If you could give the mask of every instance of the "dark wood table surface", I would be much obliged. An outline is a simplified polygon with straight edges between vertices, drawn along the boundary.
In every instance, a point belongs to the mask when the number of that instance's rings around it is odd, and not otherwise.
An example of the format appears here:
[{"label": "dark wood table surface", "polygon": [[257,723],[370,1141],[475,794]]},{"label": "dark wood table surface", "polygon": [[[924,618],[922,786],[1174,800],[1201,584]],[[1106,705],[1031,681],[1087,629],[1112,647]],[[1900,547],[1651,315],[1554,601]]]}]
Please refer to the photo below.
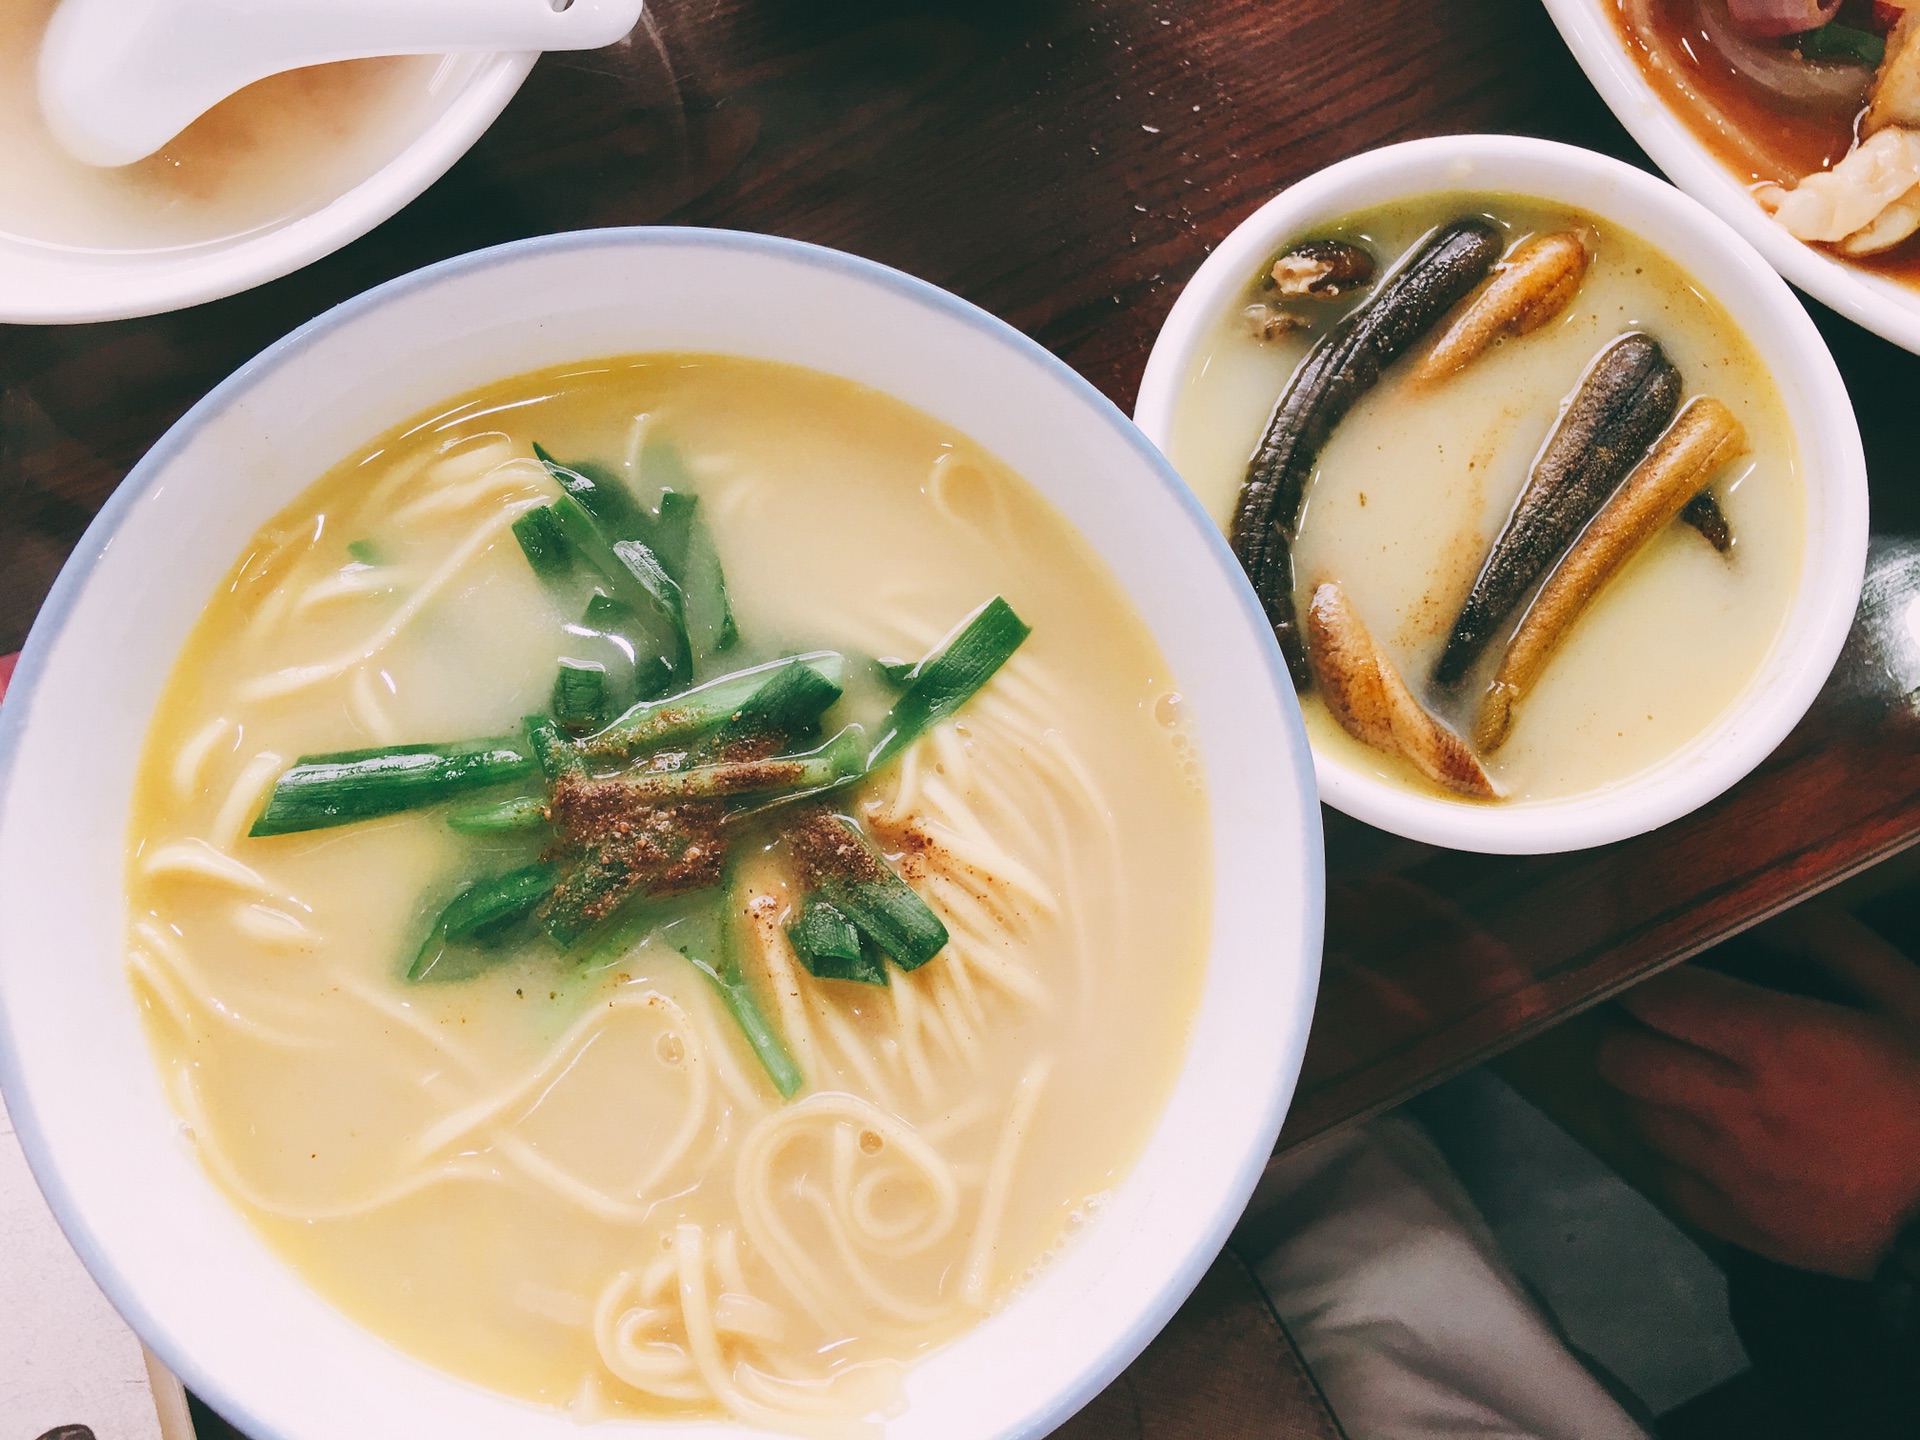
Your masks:
[{"label": "dark wood table surface", "polygon": [[[367,286],[448,255],[532,234],[588,226],[670,222],[766,231],[847,249],[953,289],[1024,329],[1129,409],[1149,345],[1181,284],[1230,227],[1288,182],[1359,150],[1413,136],[1493,130],[1548,135],[1647,163],[1609,116],[1532,0],[662,0],[650,24],[615,51],[546,58],[492,131],[432,190],[371,236],[303,272],[243,296],[168,316],[88,327],[0,328],[0,653],[17,647],[74,540],[117,482],[172,421],[232,368],[292,327]],[[1852,648],[1821,702],[1775,756],[1719,802],[1657,833],[1595,851],[1524,860],[1457,854],[1402,841],[1327,811],[1330,888],[1325,977],[1288,1143],[1387,1106],[1920,838],[1920,609],[1920,485],[1904,430],[1920,387],[1920,361],[1811,306],[1842,365],[1867,437],[1876,543],[1873,573]]]}]

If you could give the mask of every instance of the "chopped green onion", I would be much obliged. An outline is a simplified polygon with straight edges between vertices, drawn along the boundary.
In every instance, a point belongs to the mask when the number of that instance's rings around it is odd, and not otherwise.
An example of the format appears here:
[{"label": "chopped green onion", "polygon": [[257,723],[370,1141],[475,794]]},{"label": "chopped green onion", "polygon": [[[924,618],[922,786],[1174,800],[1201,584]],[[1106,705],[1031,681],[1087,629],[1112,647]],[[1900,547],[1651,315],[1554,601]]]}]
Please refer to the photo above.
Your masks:
[{"label": "chopped green onion", "polygon": [[832,688],[837,700],[845,674],[844,658],[834,652],[820,651],[767,663],[722,676],[688,691],[638,703],[597,733],[580,742],[586,752],[598,757],[625,758],[673,743],[693,740],[719,727],[744,706],[781,668],[797,663],[806,667]]},{"label": "chopped green onion", "polygon": [[725,718],[703,748],[719,756],[741,741],[774,739],[782,743],[815,730],[821,715],[839,699],[843,691],[838,683],[826,678],[804,660],[796,657],[780,664],[752,694]]},{"label": "chopped green onion", "polygon": [[676,678],[670,665],[664,658],[656,655],[650,655],[636,658],[634,670],[634,693],[643,701],[656,698],[672,690]]},{"label": "chopped green onion", "polygon": [[908,677],[905,689],[880,727],[880,738],[869,758],[869,769],[878,769],[935,724],[956,710],[989,681],[1032,631],[998,595],[971,615],[935,652],[920,662]]},{"label": "chopped green onion", "polygon": [[670,690],[674,683],[672,667],[664,657],[651,652],[645,634],[646,628],[632,609],[610,596],[597,593],[590,598],[579,627],[591,631],[608,643],[631,672],[632,692],[637,700],[656,698]]},{"label": "chopped green onion", "polygon": [[530,795],[511,799],[458,808],[449,812],[446,818],[449,827],[458,833],[476,836],[489,836],[519,834],[545,829],[549,822],[547,807],[542,799]]},{"label": "chopped green onion", "polygon": [[595,593],[589,600],[582,617],[582,625],[604,634],[626,636],[637,617],[630,607],[608,595]]},{"label": "chopped green onion", "polygon": [[553,867],[538,863],[497,876],[475,881],[463,888],[437,917],[406,975],[410,981],[425,978],[435,967],[450,942],[485,936],[526,917],[555,886]]},{"label": "chopped green onion", "polygon": [[561,659],[552,694],[552,707],[555,719],[564,728],[577,733],[588,731],[598,726],[605,719],[606,675],[604,667],[597,663]]},{"label": "chopped green onion", "polygon": [[527,716],[523,722],[529,749],[543,775],[550,781],[558,780],[563,774],[583,774],[587,767],[585,757],[576,744],[565,736],[553,720],[545,716]]},{"label": "chopped green onion", "polygon": [[867,861],[858,874],[826,874],[818,877],[818,893],[855,924],[864,936],[905,970],[912,970],[932,959],[948,942],[948,930],[921,897],[899,877],[857,825],[844,817],[834,817],[865,851]]},{"label": "chopped green onion", "polygon": [[895,658],[881,658],[874,661],[875,668],[884,682],[897,689],[903,688],[911,681],[919,663]]},{"label": "chopped green onion", "polygon": [[658,918],[649,905],[623,907],[587,934],[570,952],[570,958],[584,971],[602,970],[619,961],[656,927]]},{"label": "chopped green onion", "polygon": [[661,927],[660,936],[689,960],[712,985],[781,1096],[790,1099],[804,1084],[803,1076],[742,971],[729,923],[724,916],[690,917]]},{"label": "chopped green onion", "polygon": [[556,945],[569,952],[592,935],[634,895],[643,878],[623,862],[603,851],[590,851],[565,874],[542,905],[538,919]]},{"label": "chopped green onion", "polygon": [[610,538],[644,540],[650,537],[651,523],[645,511],[624,483],[610,471],[590,463],[561,464],[536,442],[532,447],[536,457],[571,499],[600,525]]},{"label": "chopped green onion", "polygon": [[462,793],[525,778],[535,770],[534,754],[514,736],[460,742],[402,745],[302,757],[280,777],[248,834],[261,837],[326,828],[430,805]]},{"label": "chopped green onion", "polygon": [[1885,56],[1885,41],[1871,32],[1836,23],[1829,23],[1798,35],[1796,42],[1802,57],[1812,60],[1830,60],[1866,67],[1878,67]]},{"label": "chopped green onion", "polygon": [[[860,770],[864,749],[859,726],[850,726],[827,745],[807,754],[746,762],[726,762],[675,770],[645,770],[593,782],[610,790],[635,810],[674,803],[751,795],[772,796],[780,803],[831,788]],[[648,881],[650,871],[634,869],[631,859],[614,846],[591,846],[561,880],[541,908],[539,918],[551,939],[564,950],[571,950],[599,928]],[[579,748],[559,737],[557,727],[543,717],[528,718],[529,741],[553,777],[580,772],[585,762]]]},{"label": "chopped green onion", "polygon": [[560,497],[551,507],[565,541],[605,578],[615,598],[640,616],[657,617],[658,631],[649,644],[666,660],[679,684],[691,682],[693,666],[681,592],[650,549],[638,540],[610,539],[588,513],[567,496]]},{"label": "chopped green onion", "polygon": [[564,574],[572,568],[572,555],[551,505],[545,505],[527,511],[513,521],[512,530],[530,566],[537,575],[544,579]]},{"label": "chopped green onion", "polygon": [[848,980],[884,986],[889,983],[883,958],[866,942],[853,922],[828,901],[810,895],[803,903],[799,919],[787,926],[786,932],[795,952],[814,977]]},{"label": "chopped green onion", "polygon": [[664,567],[680,586],[684,595],[686,622],[691,643],[703,659],[730,649],[737,639],[737,631],[718,553],[711,535],[700,514],[697,496],[669,488],[661,497],[656,534],[656,551]]},{"label": "chopped green onion", "polygon": [[662,564],[677,580],[684,576],[698,510],[698,496],[670,488],[661,495],[652,537],[652,545]]},{"label": "chopped green onion", "polygon": [[645,804],[776,792],[788,798],[829,788],[863,772],[863,732],[858,725],[849,725],[825,745],[804,754],[738,762],[723,761],[694,765],[678,770],[643,771],[620,778],[619,783],[636,804]]},{"label": "chopped green onion", "polygon": [[384,564],[382,553],[376,542],[369,538],[361,538],[348,543],[346,547],[347,553],[354,562],[370,566]]}]

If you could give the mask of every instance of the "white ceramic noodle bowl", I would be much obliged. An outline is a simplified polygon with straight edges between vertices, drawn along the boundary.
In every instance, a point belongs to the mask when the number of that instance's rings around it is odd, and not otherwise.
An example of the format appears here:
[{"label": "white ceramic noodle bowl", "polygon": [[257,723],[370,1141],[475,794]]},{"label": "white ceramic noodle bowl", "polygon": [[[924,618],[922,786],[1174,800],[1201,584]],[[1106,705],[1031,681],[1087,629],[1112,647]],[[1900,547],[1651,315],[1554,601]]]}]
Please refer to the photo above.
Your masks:
[{"label": "white ceramic noodle bowl", "polygon": [[1454,136],[1415,141],[1362,154],[1310,176],[1276,197],[1235,229],[1200,268],[1176,301],[1149,357],[1134,416],[1149,438],[1165,447],[1190,363],[1225,310],[1239,305],[1243,288],[1283,243],[1346,214],[1401,198],[1452,190],[1512,193],[1580,207],[1656,245],[1720,303],[1749,338],[1777,384],[1797,444],[1806,499],[1801,579],[1783,628],[1759,672],[1719,721],[1653,768],[1598,792],[1535,803],[1482,804],[1417,793],[1314,752],[1321,795],[1329,804],[1371,824],[1429,844],[1496,853],[1546,853],[1606,844],[1658,827],[1700,807],[1738,781],[1778,745],[1809,707],[1840,653],[1856,606],[1865,563],[1868,513],[1864,456],[1848,394],[1822,338],[1790,290],[1751,247],[1703,206],[1640,170],[1576,147],[1514,136]]},{"label": "white ceramic noodle bowl", "polygon": [[1583,70],[1620,122],[1677,186],[1710,208],[1758,250],[1782,276],[1840,314],[1909,351],[1920,353],[1920,289],[1851,264],[1794,238],[1762,210],[1744,182],[1696,138],[1642,74],[1608,12],[1613,0],[1543,0],[1545,7]]},{"label": "white ceramic noodle bowl", "polygon": [[[1117,1373],[1169,1317],[1222,1245],[1270,1151],[1299,1070],[1318,976],[1322,876],[1318,812],[1299,712],[1252,595],[1210,521],[1126,418],[1058,360],[985,313],[895,271],[793,242],[694,230],[608,230],[529,241],[444,263],[345,303],[250,362],[186,416],[137,467],[82,540],[35,626],[0,717],[0,1083],[38,1180],[94,1277],[162,1359],[255,1440],[327,1440],[368,1432],[428,1440],[581,1440],[571,1419],[475,1388],[404,1356],[330,1308],[273,1255],[199,1168],[164,1097],[122,967],[124,848],[135,759],[166,672],[211,590],[254,529],[336,460],[387,427],[466,388],[562,361],[656,348],[724,352],[804,364],[876,386],[972,436],[1044,492],[1112,568],[1176,671],[1209,783],[1215,874],[1207,977],[1181,1074],[1143,1155],[1094,1224],[1008,1308],[909,1370],[909,1410],[887,1429],[892,1440],[986,1440],[1044,1435]],[[612,1424],[613,1433],[700,1440],[744,1431],[713,1424]],[[778,312],[737,303],[741,294],[780,294]]]},{"label": "white ceramic noodle bowl", "polygon": [[537,59],[536,52],[448,57],[441,81],[455,91],[412,142],[384,166],[342,195],[318,197],[321,203],[295,218],[225,239],[173,248],[116,251],[72,249],[0,237],[0,323],[43,324],[112,320],[166,312],[244,291],[308,265],[373,229],[427,189],[477,141],[515,95]]}]

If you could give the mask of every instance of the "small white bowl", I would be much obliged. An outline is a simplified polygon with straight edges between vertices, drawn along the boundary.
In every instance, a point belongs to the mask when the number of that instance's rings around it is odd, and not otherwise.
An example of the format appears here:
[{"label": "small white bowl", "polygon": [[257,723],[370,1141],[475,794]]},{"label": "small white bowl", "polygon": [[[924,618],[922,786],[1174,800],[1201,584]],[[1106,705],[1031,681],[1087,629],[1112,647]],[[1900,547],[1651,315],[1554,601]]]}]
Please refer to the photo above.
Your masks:
[{"label": "small white bowl", "polygon": [[[1106,399],[1051,354],[982,311],[894,270],[795,242],[706,230],[601,230],[522,242],[432,266],[337,307],[251,361],[185,416],[132,472],[82,540],[35,624],[0,716],[0,1085],[32,1167],[64,1229],[102,1288],[166,1364],[255,1440],[328,1440],[368,1432],[427,1440],[580,1440],[574,1420],[465,1384],[402,1354],[333,1310],[281,1263],[206,1176],[178,1132],[123,969],[125,847],[134,764],[162,683],[202,605],[249,535],[337,459],[391,425],[467,388],[547,365],[646,349],[722,352],[797,363],[873,385],[973,437],[1038,487],[1113,570],[1166,656],[1189,703],[1209,793],[1214,880],[1206,979],[1179,1077],[1143,1153],[1082,1237],[1008,1307],[910,1368],[907,1412],[887,1428],[893,1440],[991,1440],[1044,1435],[1102,1388],[1166,1322],[1218,1252],[1270,1154],[1297,1077],[1317,986],[1322,902],[1320,819],[1298,707],[1257,603],[1220,534],[1165,461]],[[657,1440],[711,1440],[744,1432],[717,1423],[608,1423],[610,1431]],[[777,295],[779,307],[740,304],[741,295]]]},{"label": "small white bowl", "polygon": [[0,323],[47,324],[103,321],[163,313],[238,293],[292,272],[361,237],[422,193],[472,146],[513,98],[538,58],[534,52],[461,57],[464,78],[414,141],[378,171],[346,192],[289,221],[222,240],[175,248],[115,251],[71,249],[0,238]]},{"label": "small white bowl", "polygon": [[1920,289],[1852,264],[1794,238],[1760,207],[1746,184],[1693,135],[1644,76],[1605,8],[1607,0],[1542,0],[1548,12],[1583,70],[1622,125],[1675,184],[1713,211],[1759,251],[1784,278],[1845,317],[1909,351],[1920,353]]},{"label": "small white bowl", "polygon": [[1267,257],[1289,240],[1350,213],[1401,198],[1462,190],[1531,196],[1583,209],[1658,247],[1715,298],[1746,334],[1776,381],[1800,454],[1806,497],[1805,542],[1799,591],[1764,666],[1720,719],[1663,762],[1608,789],[1558,800],[1500,806],[1418,794],[1314,752],[1316,773],[1326,803],[1370,824],[1429,844],[1494,853],[1544,853],[1598,846],[1656,828],[1705,804],[1744,776],[1780,743],[1812,703],[1839,654],[1851,624],[1864,571],[1868,516],[1865,462],[1849,396],[1821,336],[1789,289],[1750,246],[1700,204],[1638,169],[1582,149],[1515,136],[1448,136],[1402,143],[1352,157],[1298,182],[1250,216],[1217,247],[1184,288],[1155,342],[1139,390],[1134,420],[1164,449],[1192,359]]}]

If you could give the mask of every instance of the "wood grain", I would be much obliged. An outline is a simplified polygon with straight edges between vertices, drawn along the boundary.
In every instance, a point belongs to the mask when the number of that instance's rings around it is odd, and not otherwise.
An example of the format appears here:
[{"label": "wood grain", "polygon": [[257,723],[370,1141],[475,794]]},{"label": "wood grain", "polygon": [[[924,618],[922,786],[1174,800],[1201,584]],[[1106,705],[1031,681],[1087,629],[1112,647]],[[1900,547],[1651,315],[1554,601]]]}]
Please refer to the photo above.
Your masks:
[{"label": "wood grain", "polygon": [[[249,294],[170,316],[100,326],[0,329],[0,651],[18,644],[63,559],[107,494],[163,429],[232,368],[289,329],[364,288],[455,253],[548,230],[660,222],[763,230],[845,248],[949,287],[1034,335],[1128,408],[1151,340],[1181,284],[1227,231],[1284,184],[1357,150],[1416,135],[1505,129],[1571,140],[1645,164],[1578,72],[1534,0],[1134,0],[667,0],[651,27],[611,52],[547,58],[490,134],[429,193],[364,240],[298,274]],[[1877,573],[1852,651],[1819,707],[1759,772],[1716,804],[1651,836],[1581,855],[1515,860],[1448,853],[1398,840],[1329,813],[1330,919],[1324,985],[1289,1142],[1390,1104],[1920,836],[1920,744],[1915,744],[1920,645],[1907,620],[1920,583],[1920,497],[1906,428],[1920,362],[1818,310],[1862,417],[1874,487]]]}]

